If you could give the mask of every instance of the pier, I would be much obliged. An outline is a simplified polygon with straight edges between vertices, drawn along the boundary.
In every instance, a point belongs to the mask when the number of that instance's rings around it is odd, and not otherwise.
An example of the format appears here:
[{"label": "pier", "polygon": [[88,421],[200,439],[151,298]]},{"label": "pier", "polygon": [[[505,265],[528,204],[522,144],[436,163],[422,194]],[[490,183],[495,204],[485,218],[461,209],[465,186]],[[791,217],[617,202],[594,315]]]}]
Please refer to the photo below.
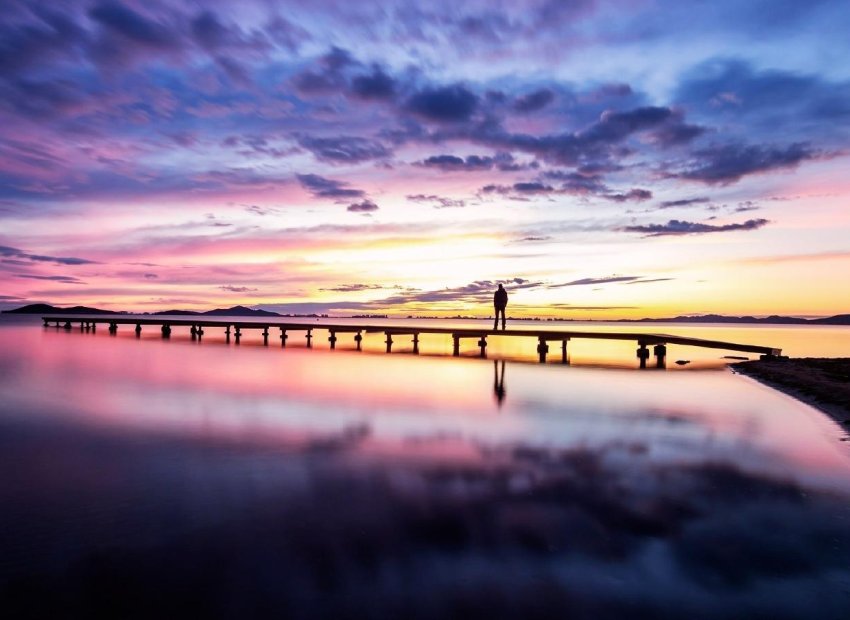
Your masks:
[{"label": "pier", "polygon": [[202,339],[207,328],[223,329],[227,343],[233,338],[239,344],[244,331],[257,330],[261,332],[264,344],[268,345],[272,330],[279,330],[280,345],[284,348],[291,333],[303,334],[308,348],[312,346],[315,331],[327,332],[330,349],[335,349],[340,335],[352,334],[356,349],[360,351],[364,333],[384,333],[386,352],[390,354],[396,339],[407,337],[412,339],[413,353],[419,353],[419,338],[421,334],[439,334],[452,336],[454,357],[460,356],[462,340],[475,340],[481,358],[485,357],[489,337],[536,338],[539,363],[547,363],[551,343],[560,350],[559,362],[568,364],[568,345],[571,340],[583,339],[633,341],[637,344],[636,354],[641,368],[646,368],[649,357],[655,357],[657,367],[665,367],[668,345],[681,345],[757,354],[764,358],[775,358],[781,356],[781,349],[771,347],[664,334],[652,334],[636,332],[603,332],[549,329],[519,329],[493,330],[476,328],[388,325],[357,325],[328,322],[303,323],[275,320],[251,322],[228,319],[216,320],[193,318],[107,316],[43,316],[44,325],[71,330],[77,323],[81,331],[96,331],[98,325],[105,325],[110,334],[116,334],[120,326],[130,326],[138,338],[145,327],[159,330],[163,338],[169,338],[174,328],[188,328],[192,339]]}]

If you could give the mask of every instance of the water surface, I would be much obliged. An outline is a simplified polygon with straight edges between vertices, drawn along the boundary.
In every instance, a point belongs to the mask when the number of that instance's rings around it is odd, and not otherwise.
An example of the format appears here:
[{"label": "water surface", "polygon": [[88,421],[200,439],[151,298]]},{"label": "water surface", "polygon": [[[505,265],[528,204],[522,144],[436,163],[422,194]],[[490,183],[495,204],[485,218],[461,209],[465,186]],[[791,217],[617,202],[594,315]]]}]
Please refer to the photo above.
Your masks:
[{"label": "water surface", "polygon": [[[850,607],[850,449],[840,426],[809,407],[726,369],[718,351],[681,351],[695,363],[665,371],[635,371],[633,344],[603,342],[571,351],[571,365],[532,363],[534,341],[493,344],[488,359],[446,357],[451,347],[438,336],[423,342],[423,355],[380,353],[382,342],[371,335],[364,353],[341,341],[335,352],[319,337],[313,350],[292,339],[289,347],[265,346],[255,333],[236,346],[211,330],[200,343],[181,332],[164,342],[152,328],[137,340],[128,326],[116,335],[44,328],[30,320],[0,322],[0,580],[4,607],[38,617],[107,615],[113,617],[283,615],[287,617],[489,617],[840,618]],[[848,330],[821,328],[728,328],[712,337],[689,326],[687,334],[788,347],[842,346]]]}]

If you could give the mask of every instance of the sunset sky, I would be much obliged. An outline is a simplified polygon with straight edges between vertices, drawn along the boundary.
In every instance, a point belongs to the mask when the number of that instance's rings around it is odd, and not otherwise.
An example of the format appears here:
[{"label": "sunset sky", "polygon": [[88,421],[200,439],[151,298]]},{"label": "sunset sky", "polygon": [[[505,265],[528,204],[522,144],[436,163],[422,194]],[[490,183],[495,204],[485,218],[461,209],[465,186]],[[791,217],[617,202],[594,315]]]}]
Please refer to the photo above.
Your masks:
[{"label": "sunset sky", "polygon": [[819,316],[850,312],[850,10],[845,0],[569,1],[208,1],[43,2],[3,0],[0,14],[0,308],[35,302],[145,311],[250,305],[286,312],[373,313],[436,315],[490,314],[495,283],[505,282],[511,297],[509,314],[595,319],[701,313]]}]

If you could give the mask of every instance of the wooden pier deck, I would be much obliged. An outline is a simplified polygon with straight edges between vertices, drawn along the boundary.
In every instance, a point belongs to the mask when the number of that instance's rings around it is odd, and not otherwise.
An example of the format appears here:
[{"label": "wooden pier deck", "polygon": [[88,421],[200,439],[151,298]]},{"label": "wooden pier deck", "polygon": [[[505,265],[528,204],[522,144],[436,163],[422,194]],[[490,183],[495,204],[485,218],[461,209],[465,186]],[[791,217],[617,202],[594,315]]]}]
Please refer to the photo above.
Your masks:
[{"label": "wooden pier deck", "polygon": [[174,327],[188,327],[193,338],[202,339],[205,328],[224,328],[227,342],[232,336],[238,344],[244,330],[261,330],[264,344],[268,345],[271,329],[279,329],[281,345],[285,347],[290,332],[305,332],[307,347],[312,346],[313,331],[327,331],[330,349],[334,349],[340,334],[351,334],[359,351],[364,333],[384,333],[387,353],[391,352],[395,337],[410,336],[412,340],[414,353],[419,353],[419,334],[437,334],[450,335],[453,339],[453,356],[459,356],[461,339],[476,339],[481,358],[486,356],[487,338],[491,336],[534,338],[538,340],[537,351],[541,363],[546,363],[550,342],[560,343],[561,362],[568,363],[567,349],[569,341],[583,339],[632,341],[637,344],[636,354],[643,369],[650,356],[650,347],[659,367],[664,366],[668,345],[680,345],[759,354],[763,359],[781,356],[781,349],[772,347],[663,334],[628,332],[583,331],[555,329],[519,329],[493,330],[469,327],[444,327],[335,323],[331,321],[306,323],[282,320],[246,321],[225,317],[217,319],[186,317],[140,317],[108,315],[94,317],[50,315],[42,317],[45,327],[52,325],[72,330],[72,324],[79,324],[81,330],[96,331],[98,324],[107,325],[110,333],[116,333],[119,325],[132,325],[137,337],[145,326],[158,327],[163,338],[169,338]]}]

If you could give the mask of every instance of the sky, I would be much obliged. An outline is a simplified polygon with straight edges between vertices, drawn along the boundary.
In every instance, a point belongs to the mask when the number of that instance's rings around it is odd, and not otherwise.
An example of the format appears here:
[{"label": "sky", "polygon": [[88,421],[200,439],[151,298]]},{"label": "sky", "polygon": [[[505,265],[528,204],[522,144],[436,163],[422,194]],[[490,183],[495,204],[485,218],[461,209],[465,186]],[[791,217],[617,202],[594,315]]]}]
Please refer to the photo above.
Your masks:
[{"label": "sky", "polygon": [[42,3],[4,0],[0,14],[0,308],[37,302],[142,311],[227,307],[240,304],[285,312],[440,316],[492,314],[492,292],[500,281],[510,292],[510,315],[589,319],[652,317],[702,313],[819,316],[850,312],[850,63],[850,9],[843,0],[679,0],[471,1],[387,2],[314,0],[310,2],[164,0]]}]

